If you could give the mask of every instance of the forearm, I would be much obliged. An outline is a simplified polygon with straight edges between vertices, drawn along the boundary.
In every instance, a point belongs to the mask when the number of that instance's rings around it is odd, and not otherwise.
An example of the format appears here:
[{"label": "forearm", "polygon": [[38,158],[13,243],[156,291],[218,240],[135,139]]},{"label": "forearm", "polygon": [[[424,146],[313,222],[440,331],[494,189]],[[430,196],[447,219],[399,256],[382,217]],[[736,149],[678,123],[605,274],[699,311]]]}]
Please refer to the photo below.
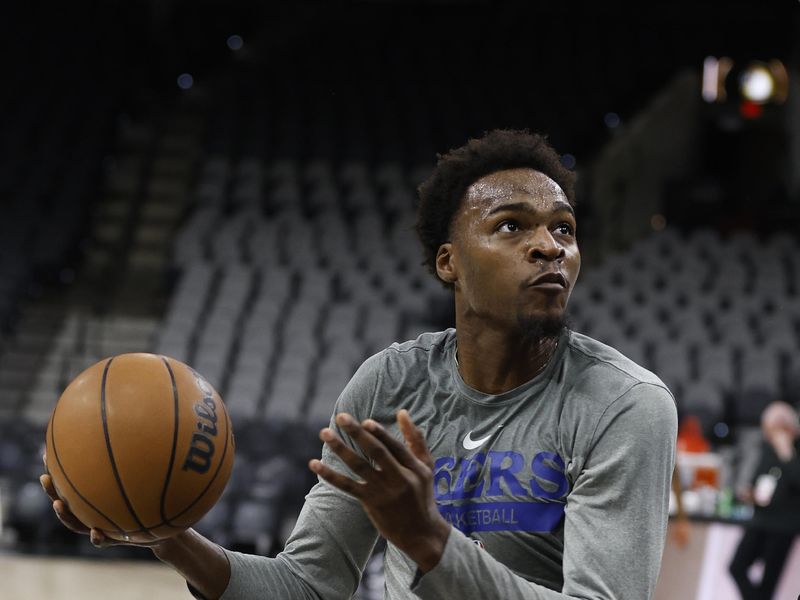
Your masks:
[{"label": "forearm", "polygon": [[221,597],[228,585],[231,573],[229,563],[224,551],[220,547],[193,530],[190,529],[153,547],[153,553],[158,559],[174,568],[186,581],[208,600],[216,600]]}]

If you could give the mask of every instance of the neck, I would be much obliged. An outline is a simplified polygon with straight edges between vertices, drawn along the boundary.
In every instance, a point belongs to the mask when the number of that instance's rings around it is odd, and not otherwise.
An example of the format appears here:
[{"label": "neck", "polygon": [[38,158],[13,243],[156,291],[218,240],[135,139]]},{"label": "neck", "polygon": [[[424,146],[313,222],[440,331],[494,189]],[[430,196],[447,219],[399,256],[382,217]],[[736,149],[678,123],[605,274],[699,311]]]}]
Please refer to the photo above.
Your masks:
[{"label": "neck", "polygon": [[467,385],[479,391],[489,394],[499,394],[513,389],[531,380],[545,368],[557,348],[558,337],[546,337],[535,339],[521,335],[516,335],[485,328],[474,328],[456,323],[456,330],[459,372]]}]

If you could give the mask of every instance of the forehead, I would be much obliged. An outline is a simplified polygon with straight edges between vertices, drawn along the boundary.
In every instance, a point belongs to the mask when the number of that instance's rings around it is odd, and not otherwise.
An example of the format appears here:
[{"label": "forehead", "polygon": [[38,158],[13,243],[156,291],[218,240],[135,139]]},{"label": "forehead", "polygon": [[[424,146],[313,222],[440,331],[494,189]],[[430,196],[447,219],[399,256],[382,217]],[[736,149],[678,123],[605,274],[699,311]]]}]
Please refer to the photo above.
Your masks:
[{"label": "forehead", "polygon": [[526,199],[543,206],[561,202],[568,203],[566,195],[558,184],[546,175],[531,168],[514,168],[495,172],[479,178],[468,187],[465,195],[463,208],[490,208],[499,203],[513,198],[518,199]]}]

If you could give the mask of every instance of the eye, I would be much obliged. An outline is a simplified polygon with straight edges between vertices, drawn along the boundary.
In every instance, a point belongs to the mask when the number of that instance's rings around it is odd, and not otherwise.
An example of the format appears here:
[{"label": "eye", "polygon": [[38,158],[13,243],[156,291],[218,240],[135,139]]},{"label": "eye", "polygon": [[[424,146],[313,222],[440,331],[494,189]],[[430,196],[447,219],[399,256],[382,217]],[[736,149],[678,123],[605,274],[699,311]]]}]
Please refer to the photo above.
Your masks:
[{"label": "eye", "polygon": [[497,228],[497,231],[502,232],[516,232],[520,230],[519,225],[516,221],[510,220],[503,220]]},{"label": "eye", "polygon": [[574,227],[570,223],[566,222],[562,222],[557,225],[555,229],[562,235],[574,235]]}]

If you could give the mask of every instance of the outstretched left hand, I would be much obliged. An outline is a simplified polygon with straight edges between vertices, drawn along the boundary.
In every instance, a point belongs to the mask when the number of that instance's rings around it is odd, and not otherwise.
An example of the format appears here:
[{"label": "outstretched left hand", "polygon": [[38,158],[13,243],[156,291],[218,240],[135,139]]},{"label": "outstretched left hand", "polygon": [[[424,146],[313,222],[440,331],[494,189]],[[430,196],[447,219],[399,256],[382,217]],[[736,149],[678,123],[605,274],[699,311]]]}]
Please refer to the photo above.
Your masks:
[{"label": "outstretched left hand", "polygon": [[350,414],[341,413],[336,416],[336,424],[354,440],[370,460],[365,459],[349,447],[329,428],[321,429],[320,438],[362,481],[357,481],[332,469],[317,459],[309,461],[309,468],[330,484],[353,496],[360,501],[366,513],[381,535],[409,556],[424,573],[439,564],[451,527],[438,511],[433,494],[433,460],[422,434],[404,409],[397,413],[397,422],[406,441],[405,445],[393,437],[376,421],[368,419],[359,424]]}]

